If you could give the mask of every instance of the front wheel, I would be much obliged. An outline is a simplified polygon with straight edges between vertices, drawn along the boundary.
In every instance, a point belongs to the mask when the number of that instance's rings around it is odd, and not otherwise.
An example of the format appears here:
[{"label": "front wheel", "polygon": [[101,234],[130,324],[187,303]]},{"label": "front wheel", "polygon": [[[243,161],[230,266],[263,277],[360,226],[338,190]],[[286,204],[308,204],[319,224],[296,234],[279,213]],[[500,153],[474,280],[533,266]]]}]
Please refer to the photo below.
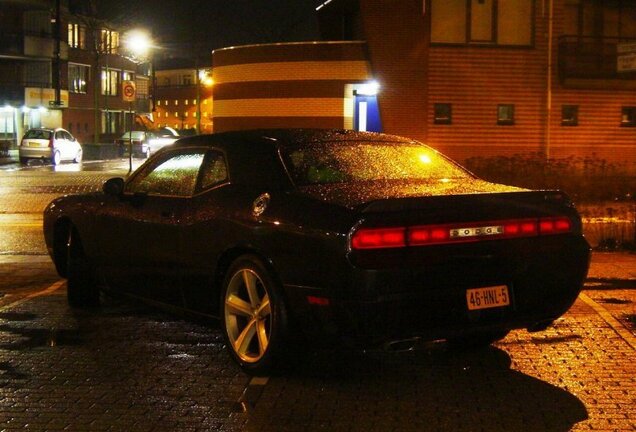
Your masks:
[{"label": "front wheel", "polygon": [[61,163],[61,155],[59,151],[55,151],[52,158],[52,164],[57,166],[58,165]]},{"label": "front wheel", "polygon": [[74,163],[81,163],[83,158],[83,151],[80,149],[79,149],[76,154],[75,158],[73,160]]},{"label": "front wheel", "polygon": [[226,275],[221,295],[221,317],[228,349],[232,357],[247,373],[258,374],[267,373],[280,361],[285,348],[288,330],[287,312],[281,294],[280,286],[258,257],[246,255],[233,262]]},{"label": "front wheel", "polygon": [[73,227],[70,226],[67,241],[67,298],[68,302],[71,307],[93,307],[99,305],[99,289],[95,272],[88,258],[85,254],[82,247],[78,233]]}]

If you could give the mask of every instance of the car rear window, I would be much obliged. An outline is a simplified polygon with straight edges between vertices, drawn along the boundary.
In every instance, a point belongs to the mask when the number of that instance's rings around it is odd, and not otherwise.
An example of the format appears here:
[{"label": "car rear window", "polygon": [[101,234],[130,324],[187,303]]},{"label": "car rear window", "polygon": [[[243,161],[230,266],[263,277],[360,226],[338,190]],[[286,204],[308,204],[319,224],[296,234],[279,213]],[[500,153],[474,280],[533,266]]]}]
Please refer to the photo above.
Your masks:
[{"label": "car rear window", "polygon": [[28,130],[25,135],[24,138],[29,139],[46,139],[46,140],[50,139],[52,133],[51,131],[43,130]]},{"label": "car rear window", "polygon": [[283,150],[283,159],[296,185],[300,186],[307,185],[381,180],[385,181],[398,180],[435,180],[465,178],[471,177],[468,172],[427,146],[416,143],[340,142],[314,144],[305,147],[287,148]]}]

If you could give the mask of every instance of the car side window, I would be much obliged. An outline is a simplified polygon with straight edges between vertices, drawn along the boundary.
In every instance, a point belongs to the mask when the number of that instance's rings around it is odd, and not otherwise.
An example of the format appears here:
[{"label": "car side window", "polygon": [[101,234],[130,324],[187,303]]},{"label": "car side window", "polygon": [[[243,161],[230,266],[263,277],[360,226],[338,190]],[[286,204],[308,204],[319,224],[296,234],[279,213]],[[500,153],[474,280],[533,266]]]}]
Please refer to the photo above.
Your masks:
[{"label": "car side window", "polygon": [[63,132],[61,131],[56,131],[55,134],[55,139],[63,139],[65,138]]},{"label": "car side window", "polygon": [[228,173],[224,155],[222,153],[215,151],[210,151],[207,155],[202,167],[200,179],[199,190],[205,190],[222,183],[228,180]]},{"label": "car side window", "polygon": [[126,192],[133,193],[145,193],[149,195],[160,195],[185,197],[193,195],[199,170],[203,161],[205,152],[204,150],[187,150],[189,151],[172,152],[165,155],[146,167],[143,171],[134,177],[126,186]]}]

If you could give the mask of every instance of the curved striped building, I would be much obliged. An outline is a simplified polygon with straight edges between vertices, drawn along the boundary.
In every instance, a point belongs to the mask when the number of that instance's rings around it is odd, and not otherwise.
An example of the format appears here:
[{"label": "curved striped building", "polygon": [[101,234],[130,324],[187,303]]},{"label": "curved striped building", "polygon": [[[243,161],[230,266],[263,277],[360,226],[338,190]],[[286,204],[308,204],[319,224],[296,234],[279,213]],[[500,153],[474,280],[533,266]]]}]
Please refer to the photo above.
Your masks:
[{"label": "curved striped building", "polygon": [[[372,78],[364,41],[342,42],[307,42],[241,46],[215,50],[212,55],[214,80],[213,101],[214,128],[216,132],[245,129],[287,127],[352,128],[358,111],[355,94]],[[369,116],[367,112],[377,112],[377,103],[364,106],[364,129],[374,130],[379,128],[379,115]]]}]

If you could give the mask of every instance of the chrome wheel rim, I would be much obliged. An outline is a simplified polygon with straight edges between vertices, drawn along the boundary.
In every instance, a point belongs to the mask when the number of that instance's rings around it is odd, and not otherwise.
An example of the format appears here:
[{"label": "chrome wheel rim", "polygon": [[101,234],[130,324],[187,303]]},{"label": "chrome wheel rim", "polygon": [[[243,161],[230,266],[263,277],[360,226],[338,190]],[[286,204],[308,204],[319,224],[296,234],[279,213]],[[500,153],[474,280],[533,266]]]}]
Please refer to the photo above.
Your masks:
[{"label": "chrome wheel rim", "polygon": [[232,276],[226,290],[224,305],[225,323],[226,330],[232,349],[241,360],[250,363],[258,362],[265,354],[269,345],[272,325],[271,318],[271,308],[269,294],[263,281],[257,273],[249,269],[241,269]]}]

